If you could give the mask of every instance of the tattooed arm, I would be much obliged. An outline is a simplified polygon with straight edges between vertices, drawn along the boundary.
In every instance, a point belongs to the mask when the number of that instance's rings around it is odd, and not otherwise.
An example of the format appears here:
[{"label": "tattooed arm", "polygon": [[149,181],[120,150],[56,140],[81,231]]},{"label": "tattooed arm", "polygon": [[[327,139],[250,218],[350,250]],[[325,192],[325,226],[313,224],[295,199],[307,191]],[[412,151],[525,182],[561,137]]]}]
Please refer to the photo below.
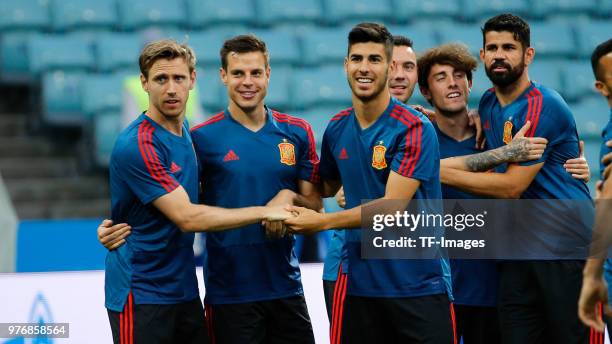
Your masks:
[{"label": "tattooed arm", "polygon": [[528,130],[530,126],[529,120],[519,131],[508,145],[480,153],[457,157],[448,158],[441,160],[441,170],[448,168],[472,172],[483,172],[505,163],[513,163],[539,159],[542,155],[546,147],[547,141],[545,138],[531,137],[524,137],[524,133]]}]

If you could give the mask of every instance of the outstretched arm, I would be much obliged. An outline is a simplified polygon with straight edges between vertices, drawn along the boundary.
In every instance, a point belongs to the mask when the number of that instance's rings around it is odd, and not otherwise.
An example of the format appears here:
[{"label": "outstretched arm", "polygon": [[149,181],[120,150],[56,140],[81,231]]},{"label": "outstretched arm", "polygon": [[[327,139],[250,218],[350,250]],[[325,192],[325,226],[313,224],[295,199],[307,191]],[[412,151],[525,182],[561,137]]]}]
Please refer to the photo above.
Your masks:
[{"label": "outstretched arm", "polygon": [[274,221],[286,219],[291,215],[285,211],[283,206],[267,207],[252,207],[233,209],[229,209],[196,204],[191,203],[185,190],[180,186],[173,191],[153,201],[153,205],[157,208],[183,231],[188,232],[211,231],[218,231],[242,226],[259,222],[263,220],[267,220]]},{"label": "outstretched arm", "polygon": [[405,177],[391,170],[386,186],[385,195],[381,198],[370,202],[364,205],[341,211],[332,213],[320,213],[301,207],[293,207],[287,208],[299,216],[285,220],[285,224],[289,226],[291,231],[297,233],[309,233],[336,228],[354,229],[361,227],[361,211],[363,206],[373,205],[384,200],[410,200],[421,183],[416,179]]}]

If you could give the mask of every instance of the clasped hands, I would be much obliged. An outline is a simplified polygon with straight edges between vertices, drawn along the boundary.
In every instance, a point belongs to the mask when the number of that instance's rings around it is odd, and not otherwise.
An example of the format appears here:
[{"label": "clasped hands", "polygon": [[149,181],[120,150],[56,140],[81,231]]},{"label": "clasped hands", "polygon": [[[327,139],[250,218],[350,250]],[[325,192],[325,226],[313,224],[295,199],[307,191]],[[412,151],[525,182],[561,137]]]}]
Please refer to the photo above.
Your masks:
[{"label": "clasped hands", "polygon": [[307,208],[291,205],[292,201],[292,191],[286,190],[281,190],[266,206],[266,220],[262,221],[262,225],[265,227],[266,235],[271,238],[280,238],[290,234],[311,234],[321,230],[321,223],[323,214]]}]

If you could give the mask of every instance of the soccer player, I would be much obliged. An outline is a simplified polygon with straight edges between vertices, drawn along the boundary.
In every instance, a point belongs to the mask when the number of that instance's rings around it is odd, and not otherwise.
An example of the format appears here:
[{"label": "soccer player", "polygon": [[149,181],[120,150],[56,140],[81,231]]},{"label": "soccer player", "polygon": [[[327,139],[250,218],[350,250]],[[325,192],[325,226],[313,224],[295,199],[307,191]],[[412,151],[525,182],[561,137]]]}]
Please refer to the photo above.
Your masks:
[{"label": "soccer player", "polygon": [[[475,130],[468,125],[468,99],[472,83],[472,72],[477,68],[477,61],[464,46],[456,44],[448,44],[427,50],[418,58],[418,79],[421,92],[435,109],[435,127],[440,149],[440,158],[477,154],[482,152],[476,148]],[[452,285],[457,325],[457,339],[462,338],[464,344],[487,343],[497,343],[501,342],[497,313],[497,287],[498,277],[495,262],[478,260],[465,260],[451,259],[451,267]],[[446,185],[442,185],[442,194],[444,199],[470,199],[479,197]],[[508,153],[506,161],[511,161]]]},{"label": "soccer player", "polygon": [[337,322],[342,325],[332,329],[344,343],[367,343],[384,342],[453,343],[453,329],[448,262],[442,259],[414,260],[362,259],[360,253],[361,199],[440,199],[439,156],[434,128],[426,117],[389,96],[388,79],[393,47],[393,37],[383,25],[363,22],[354,27],[348,35],[348,52],[344,64],[352,94],[353,107],[340,112],[331,119],[323,138],[320,170],[324,195],[332,196],[344,185],[347,210],[334,213],[323,214],[300,207],[289,207],[300,215],[293,220],[284,221],[295,232],[310,232],[335,228],[346,228],[346,242],[349,266],[344,321]]},{"label": "soccer player", "polygon": [[[509,164],[505,172],[501,173],[472,172],[481,169],[484,161],[473,156],[453,158],[457,164],[451,168],[443,167],[441,174],[442,182],[474,194],[498,198],[549,199],[583,200],[586,207],[591,201],[585,182],[574,179],[564,169],[563,164],[568,157],[578,157],[579,145],[574,119],[567,105],[556,91],[529,81],[528,66],[533,60],[536,51],[530,46],[530,34],[529,25],[519,17],[509,14],[503,14],[487,20],[483,28],[483,47],[480,53],[487,75],[495,86],[484,94],[480,101],[479,112],[484,125],[488,145],[492,148],[502,147],[528,121],[532,124],[525,136],[538,136],[548,139],[548,145],[540,159],[517,164]],[[541,261],[526,260],[522,261],[505,261],[499,264],[499,311],[503,343],[586,343],[589,339],[589,329],[578,321],[576,300],[580,291],[581,273],[585,261],[578,260],[547,260]],[[553,221],[553,214],[544,211],[537,214],[539,221]],[[543,242],[550,240],[546,236],[538,237],[540,233],[534,228],[533,235]],[[521,221],[533,221],[533,216],[525,216]],[[590,237],[590,233],[577,233],[582,238]]]},{"label": "soccer player", "polygon": [[[579,316],[584,323],[600,331],[604,331],[604,324],[599,315],[601,311],[600,305],[603,304],[604,311],[608,317],[612,316],[609,303],[611,275],[611,265],[609,261],[604,261],[605,256],[600,256],[588,260],[583,273],[583,284],[579,304]],[[607,99],[610,108],[611,119],[602,132],[603,141],[600,153],[601,160],[600,171],[602,181],[608,178],[611,164],[606,167],[612,149],[605,143],[612,139],[612,38],[596,47],[591,56],[591,62],[595,80],[595,87],[601,95]],[[596,223],[594,237],[603,237],[602,242],[609,241],[612,232],[609,228],[610,219],[608,214],[612,214],[612,205],[609,200],[612,196],[612,185],[609,181],[605,183],[599,182],[600,194],[596,209]],[[608,248],[609,243],[603,246]],[[608,330],[611,328],[608,322]]]},{"label": "soccer player", "polygon": [[114,343],[204,343],[208,341],[203,307],[199,297],[192,246],[195,231],[214,231],[261,221],[285,218],[288,214],[279,207],[252,207],[232,210],[196,204],[198,199],[198,163],[184,118],[185,108],[189,93],[195,82],[195,55],[191,48],[171,40],[161,40],[146,45],[139,58],[142,88],[149,94],[149,108],[120,133],[112,153],[109,170],[113,221],[131,224],[131,235],[125,239],[127,243],[108,253],[106,261],[105,294]]},{"label": "soccer player", "polygon": [[[239,207],[267,204],[284,205],[293,204],[319,210],[322,206],[317,187],[319,161],[311,128],[306,121],[268,108],[264,102],[271,74],[268,51],[264,42],[252,35],[240,35],[225,41],[220,51],[221,61],[220,75],[227,89],[229,100],[228,108],[191,130],[196,152],[202,164],[203,204],[228,207]],[[237,226],[231,231],[206,234],[207,260],[204,267],[206,290],[205,304],[212,337],[218,343],[314,343],[314,337],[303,293],[298,261],[293,250],[295,240],[293,236],[284,236],[283,222],[276,222],[268,225],[269,238],[260,224]]]},{"label": "soccer player", "polygon": [[[346,260],[346,251],[344,248],[344,230],[334,230],[330,241],[328,250],[325,258],[323,274],[323,287],[327,313],[332,327],[338,327],[333,322],[335,318],[337,322],[342,316],[333,317],[333,309],[341,313],[343,309],[343,304],[346,294],[346,282],[348,267],[348,263]],[[389,77],[389,89],[392,96],[404,103],[407,103],[411,96],[417,82],[417,63],[416,55],[413,49],[413,41],[404,36],[396,35],[393,39],[392,68]],[[339,207],[344,208],[346,204],[345,199],[344,191],[341,187],[336,196]],[[342,281],[338,285],[339,289],[336,289],[336,280]],[[331,338],[332,343],[336,342],[336,336]]]},{"label": "soccer player", "polygon": [[407,104],[412,95],[417,82],[417,60],[415,51],[413,49],[413,41],[404,36],[396,35],[393,39],[392,67],[388,82],[391,95],[403,103]]}]

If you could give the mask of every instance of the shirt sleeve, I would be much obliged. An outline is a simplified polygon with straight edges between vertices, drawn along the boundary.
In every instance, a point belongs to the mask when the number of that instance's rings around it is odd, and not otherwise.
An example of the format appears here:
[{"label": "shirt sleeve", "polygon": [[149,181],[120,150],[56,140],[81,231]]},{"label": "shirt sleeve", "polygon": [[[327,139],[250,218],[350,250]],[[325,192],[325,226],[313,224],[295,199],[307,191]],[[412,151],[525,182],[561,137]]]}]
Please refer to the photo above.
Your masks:
[{"label": "shirt sleeve", "polygon": [[166,156],[156,143],[154,138],[149,134],[144,133],[139,135],[137,145],[131,145],[125,148],[116,156],[112,166],[120,177],[125,180],[125,183],[143,204],[148,204],[158,198],[175,190],[180,184],[170,172]]},{"label": "shirt sleeve", "polygon": [[399,139],[399,145],[391,164],[391,169],[400,175],[422,181],[427,181],[436,174],[436,163],[439,163],[439,154],[438,141],[433,127],[430,122],[424,122],[424,119],[419,119],[411,124]]},{"label": "shirt sleeve", "polygon": [[341,180],[340,175],[331,147],[330,148],[329,132],[330,131],[326,130],[322,141],[321,152],[320,171],[320,175],[322,179],[327,180]]},{"label": "shirt sleeve", "polygon": [[[531,127],[526,133],[525,137],[542,137],[548,140],[547,146],[541,158],[535,160],[518,163],[522,166],[528,166],[540,163],[545,162],[560,143],[568,141],[578,141],[576,126],[573,116],[569,107],[562,99],[552,96],[546,97],[541,96],[530,98],[526,115],[522,123],[517,123],[517,127],[513,131],[514,135],[528,120],[531,121]],[[576,154],[578,147],[576,143]]]},{"label": "shirt sleeve", "polygon": [[300,145],[299,150],[300,154],[298,163],[299,175],[299,179],[315,183],[319,183],[319,158],[316,149],[316,145],[311,125],[304,121],[305,124],[304,129],[300,136],[299,143]]}]

